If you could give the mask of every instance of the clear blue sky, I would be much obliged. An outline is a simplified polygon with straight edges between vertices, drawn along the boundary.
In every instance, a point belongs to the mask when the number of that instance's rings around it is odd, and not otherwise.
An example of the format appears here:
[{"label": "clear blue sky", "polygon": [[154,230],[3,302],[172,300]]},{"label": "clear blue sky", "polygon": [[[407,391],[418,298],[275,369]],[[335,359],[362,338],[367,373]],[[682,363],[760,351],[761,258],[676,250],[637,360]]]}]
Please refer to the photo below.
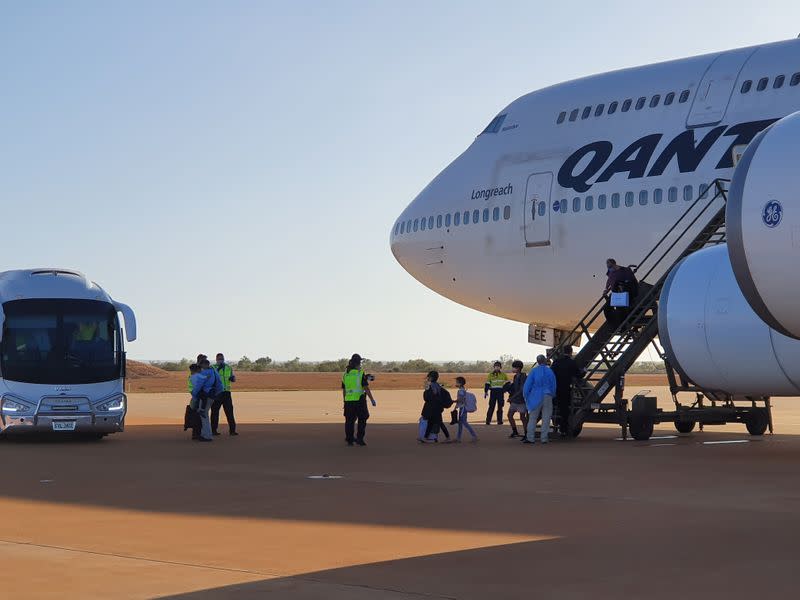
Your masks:
[{"label": "clear blue sky", "polygon": [[3,200],[3,268],[58,266],[78,268],[137,311],[141,338],[128,349],[134,358],[173,358],[223,350],[230,356],[321,359],[360,353],[377,359],[430,358],[487,358],[511,353],[529,360],[536,352],[526,341],[526,326],[487,316],[459,306],[423,288],[394,262],[387,241],[395,217],[433,176],[467,146],[499,108],[526,92],[564,80],[617,68],[792,37],[800,33],[800,5],[796,2],[581,2],[374,2],[100,1],[0,1],[0,196]]}]

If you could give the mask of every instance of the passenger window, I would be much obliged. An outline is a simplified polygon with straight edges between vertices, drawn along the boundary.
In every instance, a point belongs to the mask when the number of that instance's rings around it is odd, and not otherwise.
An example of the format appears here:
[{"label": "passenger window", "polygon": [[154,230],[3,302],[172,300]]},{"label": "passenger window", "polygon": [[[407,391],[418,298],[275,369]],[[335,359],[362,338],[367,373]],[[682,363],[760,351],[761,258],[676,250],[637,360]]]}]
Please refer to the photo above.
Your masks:
[{"label": "passenger window", "polygon": [[593,210],[593,206],[594,202],[593,196],[590,195],[585,198],[585,211],[589,211]]},{"label": "passenger window", "polygon": [[605,194],[602,194],[598,196],[597,206],[598,205],[598,210],[606,210],[607,198]]},{"label": "passenger window", "polygon": [[443,223],[443,219],[442,215],[438,215],[436,221],[436,226],[437,228],[441,228]]},{"label": "passenger window", "polygon": [[699,187],[699,198],[705,198],[707,194],[709,187],[707,184],[701,184]]},{"label": "passenger window", "polygon": [[484,223],[488,222],[490,217],[490,213],[488,208],[485,208],[483,211],[483,221]]},{"label": "passenger window", "polygon": [[463,223],[464,225],[468,225],[470,222],[470,212],[468,211],[464,211],[463,216]]},{"label": "passenger window", "polygon": [[589,117],[591,113],[591,108],[592,107],[588,106],[583,109],[583,111],[581,117],[583,119],[585,119]]},{"label": "passenger window", "polygon": [[626,192],[625,197],[625,206],[628,207],[632,207],[634,203],[634,193],[632,192]]},{"label": "passenger window", "polygon": [[745,94],[749,92],[752,86],[752,80],[747,80],[743,82],[743,83],[740,90],[740,93]]},{"label": "passenger window", "polygon": [[570,122],[574,122],[577,118],[579,111],[579,109],[575,109],[570,112],[569,120]]},{"label": "passenger window", "polygon": [[602,116],[605,106],[604,104],[600,104],[596,107],[594,115],[596,117]]},{"label": "passenger window", "polygon": [[566,214],[568,210],[568,203],[566,199],[562,199],[560,203],[560,211],[562,214]]},{"label": "passenger window", "polygon": [[644,107],[646,102],[646,98],[644,97],[640,97],[637,101],[636,103],[635,110],[640,110]]},{"label": "passenger window", "polygon": [[672,203],[676,202],[678,198],[678,192],[677,187],[670,187],[668,190],[668,200],[671,204]]},{"label": "passenger window", "polygon": [[616,112],[618,105],[618,101],[614,101],[609,104],[609,106],[607,114],[613,114]]},{"label": "passenger window", "polygon": [[414,232],[416,232],[418,231],[419,223],[419,219],[415,219],[414,221],[413,228]]},{"label": "passenger window", "polygon": [[500,208],[498,207],[494,207],[492,213],[492,220],[495,221],[499,221],[500,219]]},{"label": "passenger window", "polygon": [[627,112],[630,108],[632,103],[632,99],[627,99],[623,102],[621,110],[623,112]]},{"label": "passenger window", "polygon": [[421,219],[420,228],[421,231],[425,231],[426,227],[427,220],[428,219],[425,218]]},{"label": "passenger window", "polygon": [[661,204],[663,200],[663,193],[662,189],[658,188],[657,187],[654,191],[653,196],[653,200],[654,204]]},{"label": "passenger window", "polygon": [[673,92],[669,92],[665,97],[664,101],[664,105],[671,105],[673,102],[675,97],[675,93]]},{"label": "passenger window", "polygon": [[619,208],[620,204],[620,197],[619,193],[613,193],[611,197],[611,204],[612,208]]},{"label": "passenger window", "polygon": [[794,73],[790,81],[790,86],[797,86],[800,82],[800,72],[796,72],[798,73]]},{"label": "passenger window", "polygon": [[780,75],[775,78],[775,79],[773,83],[773,89],[778,89],[782,87],[785,81],[785,77],[784,75]]},{"label": "passenger window", "polygon": [[472,221],[474,224],[478,224],[480,219],[480,211],[479,209],[475,209],[474,211],[473,209]]},{"label": "passenger window", "polygon": [[660,101],[660,95],[656,94],[651,99],[649,106],[651,108],[657,107]]},{"label": "passenger window", "polygon": [[648,194],[647,190],[641,190],[639,193],[639,205],[643,206],[647,205],[648,201]]},{"label": "passenger window", "polygon": [[573,212],[579,212],[581,208],[581,198],[576,196],[573,200]]},{"label": "passenger window", "polygon": [[428,227],[429,229],[433,229],[434,223],[434,217],[432,216],[430,216],[428,220]]},{"label": "passenger window", "polygon": [[563,123],[566,117],[566,111],[562,111],[558,116],[557,120],[557,124],[559,124]]},{"label": "passenger window", "polygon": [[504,208],[503,214],[504,220],[509,220],[511,217],[511,209],[510,205],[506,205]]},{"label": "passenger window", "polygon": [[411,233],[412,229],[412,221],[409,219],[406,224],[406,231],[407,233]]},{"label": "passenger window", "polygon": [[454,214],[453,218],[453,222],[454,226],[459,227],[461,218],[461,214],[462,213],[458,212]]},{"label": "passenger window", "polygon": [[451,215],[448,213],[445,217],[445,227],[450,227],[451,223]]},{"label": "passenger window", "polygon": [[693,187],[690,185],[686,185],[683,189],[683,195],[684,201],[691,201],[693,198]]},{"label": "passenger window", "polygon": [[679,103],[684,103],[688,100],[690,95],[690,91],[689,90],[686,90],[682,91],[680,96],[679,99]]},{"label": "passenger window", "polygon": [[764,91],[766,88],[768,84],[769,79],[766,77],[762,77],[758,82],[757,87],[757,91]]},{"label": "passenger window", "polygon": [[399,235],[400,227],[400,223],[396,224],[394,231],[394,235],[396,236]]},{"label": "passenger window", "polygon": [[538,213],[540,217],[546,216],[545,215],[547,208],[547,203],[545,202],[540,202],[538,208]]}]

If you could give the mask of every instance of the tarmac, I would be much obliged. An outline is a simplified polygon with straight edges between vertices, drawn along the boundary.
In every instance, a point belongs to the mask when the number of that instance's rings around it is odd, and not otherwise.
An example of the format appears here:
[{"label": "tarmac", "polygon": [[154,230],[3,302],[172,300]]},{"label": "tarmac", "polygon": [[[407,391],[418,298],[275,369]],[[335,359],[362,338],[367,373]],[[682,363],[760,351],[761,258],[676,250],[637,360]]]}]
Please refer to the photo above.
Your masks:
[{"label": "tarmac", "polygon": [[344,445],[340,395],[335,392],[235,393],[241,436],[229,437],[226,430],[211,444],[192,443],[180,425],[186,400],[183,394],[131,394],[127,430],[95,443],[61,438],[0,442],[4,468],[0,498],[0,561],[3,565],[3,598],[213,598],[360,599],[647,598],[788,598],[796,595],[800,524],[800,399],[775,399],[775,434],[751,438],[740,424],[681,435],[662,424],[649,442],[620,441],[618,428],[588,425],[577,440],[530,446],[508,439],[509,427],[485,426],[480,412],[473,416],[479,443],[422,445],[415,441],[420,392],[386,391],[376,395],[379,406],[372,411],[365,448]]}]

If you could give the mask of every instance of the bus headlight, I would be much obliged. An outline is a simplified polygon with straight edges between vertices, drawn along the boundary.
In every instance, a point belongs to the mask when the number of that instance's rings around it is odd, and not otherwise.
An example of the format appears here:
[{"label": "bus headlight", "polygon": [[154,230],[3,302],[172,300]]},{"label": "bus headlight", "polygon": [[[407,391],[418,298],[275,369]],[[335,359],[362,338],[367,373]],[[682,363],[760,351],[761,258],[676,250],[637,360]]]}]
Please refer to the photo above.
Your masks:
[{"label": "bus headlight", "polygon": [[25,414],[29,414],[34,411],[34,407],[18,398],[6,395],[0,399],[0,411],[4,414],[16,415]]},{"label": "bus headlight", "polygon": [[96,411],[101,412],[120,412],[125,410],[126,402],[126,396],[122,394],[106,400],[95,406]]}]

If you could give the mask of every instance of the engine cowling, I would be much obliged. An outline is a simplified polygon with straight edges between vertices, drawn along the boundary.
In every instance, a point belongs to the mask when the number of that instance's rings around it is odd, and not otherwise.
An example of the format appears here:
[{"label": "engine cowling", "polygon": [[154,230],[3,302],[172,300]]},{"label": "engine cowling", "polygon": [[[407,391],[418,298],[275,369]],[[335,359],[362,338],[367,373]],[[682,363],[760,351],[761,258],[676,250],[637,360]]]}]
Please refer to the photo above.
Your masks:
[{"label": "engine cowling", "polygon": [[796,112],[778,121],[755,137],[745,151],[735,170],[731,184],[726,212],[726,221],[730,259],[736,279],[746,300],[756,314],[773,329],[787,336],[800,338],[800,312],[797,308],[797,299],[800,295],[800,168],[800,112]]},{"label": "engine cowling", "polygon": [[800,396],[800,341],[783,335],[766,324],[749,305],[738,285],[725,246],[721,245],[699,251],[687,257],[675,266],[666,281],[661,293],[658,312],[660,340],[672,365],[690,379],[704,388],[724,391],[737,396]]}]

